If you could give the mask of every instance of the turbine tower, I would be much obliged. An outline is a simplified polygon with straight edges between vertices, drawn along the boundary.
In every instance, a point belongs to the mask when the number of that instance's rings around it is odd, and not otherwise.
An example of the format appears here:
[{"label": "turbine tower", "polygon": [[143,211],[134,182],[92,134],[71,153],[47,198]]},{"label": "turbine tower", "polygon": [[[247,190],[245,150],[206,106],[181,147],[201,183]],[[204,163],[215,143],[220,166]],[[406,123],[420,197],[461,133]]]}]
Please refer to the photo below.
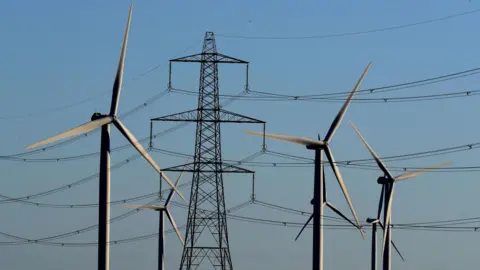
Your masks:
[{"label": "turbine tower", "polygon": [[220,107],[219,94],[218,63],[245,64],[247,72],[246,79],[246,92],[248,88],[248,62],[218,53],[216,47],[214,32],[206,32],[201,53],[170,60],[169,87],[171,87],[171,64],[175,62],[200,63],[200,83],[197,109],[151,119],[151,121],[174,121],[197,122],[196,131],[194,162],[163,169],[167,171],[181,171],[186,166],[185,171],[193,174],[184,247],[180,265],[181,270],[199,269],[203,262],[210,262],[214,269],[223,270],[229,270],[233,269],[229,245],[226,215],[223,177],[223,173],[252,173],[254,172],[230,164],[226,164],[222,160],[220,130],[220,123],[252,123],[263,124],[265,129],[265,122],[224,110]]},{"label": "turbine tower", "polygon": [[[324,206],[327,206],[337,214],[356,226],[361,232],[363,239],[365,239],[364,233],[361,228],[355,211],[341,174],[335,161],[329,144],[341,122],[352,100],[355,93],[362,82],[372,63],[369,63],[358,80],[345,102],[333,121],[324,140],[321,140],[319,135],[317,140],[301,137],[295,137],[283,135],[259,133],[258,132],[246,131],[247,134],[255,135],[302,145],[308,149],[315,151],[314,168],[314,193],[311,202],[313,206],[313,213],[300,231],[299,235],[313,218],[312,270],[323,270],[323,226]],[[324,173],[323,154],[324,151],[336,177],[355,220],[354,224],[343,214],[339,211],[330,203],[326,199],[326,193]]]},{"label": "turbine tower", "polygon": [[384,230],[382,247],[383,263],[383,270],[391,270],[391,242],[392,237],[391,222],[391,207],[393,199],[394,186],[396,182],[413,178],[427,171],[442,168],[450,165],[453,163],[449,162],[440,165],[409,172],[393,177],[387,168],[379,157],[354,125],[350,120],[350,124],[358,135],[369,152],[385,175],[385,176],[378,178],[377,183],[383,185],[382,190],[385,198],[384,221],[385,226]]},{"label": "turbine tower", "polygon": [[[372,224],[372,235],[371,258],[371,270],[377,270],[377,225],[379,225],[384,232],[385,228],[383,224],[380,219],[380,217],[383,205],[384,198],[385,188],[386,187],[382,186],[378,207],[377,216],[374,220],[374,218],[367,218],[366,222],[370,224]],[[405,260],[404,258],[397,247],[393,241],[391,239],[391,243],[397,253],[404,262]]]},{"label": "turbine tower", "polygon": [[28,146],[24,149],[29,149],[60,140],[86,133],[101,127],[100,163],[99,182],[99,219],[98,242],[98,270],[109,270],[109,247],[110,227],[109,223],[110,215],[110,124],[114,124],[115,126],[123,135],[137,150],[175,191],[184,199],[183,195],[179,193],[177,189],[134,136],[123,124],[117,117],[118,108],[122,83],[125,58],[128,40],[133,4],[132,2],[129,12],[119,62],[113,87],[111,105],[109,114],[105,115],[98,113],[93,114],[90,121],[75,128]]},{"label": "turbine tower", "polygon": [[[164,270],[164,262],[165,240],[165,233],[164,226],[165,214],[169,220],[179,239],[183,247],[184,243],[181,234],[174,220],[169,211],[168,207],[174,195],[174,189],[171,189],[169,194],[165,202],[164,206],[142,205],[130,205],[128,204],[122,205],[123,207],[141,209],[147,209],[159,212],[159,230],[158,253],[158,270]],[[178,188],[178,184],[183,174],[183,170],[178,177],[174,186]]]}]

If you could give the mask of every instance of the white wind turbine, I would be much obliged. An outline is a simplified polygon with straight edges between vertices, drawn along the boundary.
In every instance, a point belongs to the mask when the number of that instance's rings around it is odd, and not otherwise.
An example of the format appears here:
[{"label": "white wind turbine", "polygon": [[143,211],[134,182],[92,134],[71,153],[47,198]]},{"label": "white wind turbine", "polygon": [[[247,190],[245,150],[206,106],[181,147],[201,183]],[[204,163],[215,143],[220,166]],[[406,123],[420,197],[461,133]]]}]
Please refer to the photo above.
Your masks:
[{"label": "white wind turbine", "polygon": [[103,115],[99,113],[94,113],[91,118],[91,121],[60,134],[41,141],[28,146],[24,149],[29,149],[88,132],[101,127],[100,165],[99,182],[99,225],[98,270],[109,270],[109,224],[108,222],[110,214],[110,124],[114,124],[116,127],[125,137],[155,169],[170,186],[178,193],[181,198],[185,200],[183,195],[179,193],[177,189],[134,136],[123,124],[117,117],[117,113],[123,76],[124,64],[133,7],[133,2],[130,7],[118,66],[114,83],[110,111],[108,115]]},{"label": "white wind turbine", "polygon": [[415,177],[423,173],[428,171],[445,167],[450,165],[453,163],[449,162],[439,165],[421,169],[409,172],[393,177],[379,157],[372,148],[366,141],[359,131],[351,121],[349,121],[351,125],[378,165],[385,175],[376,179],[379,184],[383,185],[382,189],[385,196],[385,203],[386,207],[384,210],[384,230],[382,247],[383,261],[383,270],[390,270],[391,266],[391,249],[390,247],[392,235],[391,226],[391,208],[393,197],[395,183]]},{"label": "white wind turbine", "polygon": [[[174,195],[174,189],[171,189],[169,194],[164,205],[164,206],[137,205],[123,205],[124,207],[133,208],[137,208],[153,210],[159,212],[159,231],[158,254],[158,270],[164,270],[164,257],[165,243],[164,220],[164,215],[166,215],[175,231],[183,247],[184,242],[180,232],[174,220],[169,211],[168,206]],[[178,187],[179,182],[184,172],[183,170],[178,177],[175,183],[175,187]]]},{"label": "white wind turbine", "polygon": [[355,226],[359,229],[364,239],[365,239],[364,233],[361,229],[358,219],[349,196],[341,174],[336,164],[332,153],[329,144],[334,134],[341,122],[351,102],[353,97],[363,80],[371,65],[370,62],[365,69],[342,107],[333,121],[324,140],[320,140],[320,135],[317,140],[308,138],[271,134],[267,134],[249,131],[244,131],[249,134],[260,136],[264,136],[268,138],[285,141],[305,146],[307,149],[315,151],[314,195],[312,200],[313,208],[313,213],[304,226],[305,227],[313,218],[313,243],[312,270],[323,270],[323,225],[324,205],[328,206],[335,212],[350,222],[344,215],[334,208],[331,204],[326,201],[326,193],[324,179],[323,151],[325,153],[333,170],[342,191],[356,222]]}]

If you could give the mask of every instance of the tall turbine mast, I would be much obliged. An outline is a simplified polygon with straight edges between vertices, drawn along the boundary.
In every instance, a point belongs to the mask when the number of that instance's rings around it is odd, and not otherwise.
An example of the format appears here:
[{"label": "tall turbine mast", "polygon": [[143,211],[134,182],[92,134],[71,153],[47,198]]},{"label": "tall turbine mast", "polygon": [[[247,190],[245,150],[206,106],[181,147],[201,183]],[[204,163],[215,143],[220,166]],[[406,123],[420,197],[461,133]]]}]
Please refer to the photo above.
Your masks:
[{"label": "tall turbine mast", "polygon": [[[323,270],[323,226],[324,206],[328,207],[341,217],[345,219],[359,229],[362,235],[363,239],[365,239],[364,233],[361,228],[355,211],[341,174],[335,161],[331,150],[329,144],[340,124],[352,100],[355,93],[360,86],[372,63],[369,63],[365,69],[345,102],[333,121],[324,140],[320,140],[320,135],[318,135],[318,140],[307,138],[273,134],[269,134],[247,131],[245,132],[252,135],[262,136],[273,139],[285,141],[305,146],[307,149],[315,151],[314,193],[312,202],[313,206],[313,214],[307,221],[299,234],[300,235],[309,222],[313,219],[312,270]],[[354,223],[338,210],[330,203],[326,199],[326,194],[324,173],[323,155],[324,151],[332,168],[346,200],[349,206],[356,223]]]},{"label": "tall turbine mast", "polygon": [[109,243],[110,231],[109,227],[110,211],[110,124],[113,124],[147,161],[178,194],[183,199],[183,195],[179,193],[177,189],[134,136],[117,117],[118,108],[123,77],[124,65],[133,6],[132,2],[129,12],[119,61],[113,87],[111,105],[109,114],[105,115],[98,113],[94,113],[91,118],[91,121],[57,135],[28,146],[25,149],[29,149],[60,140],[86,133],[101,127],[100,163],[99,184],[99,208],[98,257],[98,270],[109,270]]}]

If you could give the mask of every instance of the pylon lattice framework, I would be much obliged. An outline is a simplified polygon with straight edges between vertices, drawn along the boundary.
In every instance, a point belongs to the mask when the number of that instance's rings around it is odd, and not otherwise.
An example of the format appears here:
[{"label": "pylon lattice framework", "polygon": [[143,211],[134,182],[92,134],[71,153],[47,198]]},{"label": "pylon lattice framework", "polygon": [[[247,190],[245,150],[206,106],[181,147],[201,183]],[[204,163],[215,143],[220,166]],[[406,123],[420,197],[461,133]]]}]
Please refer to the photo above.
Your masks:
[{"label": "pylon lattice framework", "polygon": [[[218,77],[218,63],[245,64],[247,68],[246,91],[248,90],[248,62],[218,53],[216,49],[215,37],[212,31],[205,34],[202,53],[170,60],[169,87],[171,87],[171,63],[176,62],[196,62],[201,64],[198,104],[197,109],[151,119],[151,121],[184,121],[197,123],[196,130],[195,153],[194,162],[164,169],[164,171],[184,171],[193,173],[184,247],[180,265],[180,270],[196,269],[207,259],[215,269],[224,270],[229,270],[233,269],[230,251],[226,217],[223,177],[223,173],[255,173],[231,164],[227,164],[222,161],[220,123],[252,123],[263,124],[265,130],[265,122],[224,110],[220,107]],[[204,234],[206,228],[210,233]]]}]

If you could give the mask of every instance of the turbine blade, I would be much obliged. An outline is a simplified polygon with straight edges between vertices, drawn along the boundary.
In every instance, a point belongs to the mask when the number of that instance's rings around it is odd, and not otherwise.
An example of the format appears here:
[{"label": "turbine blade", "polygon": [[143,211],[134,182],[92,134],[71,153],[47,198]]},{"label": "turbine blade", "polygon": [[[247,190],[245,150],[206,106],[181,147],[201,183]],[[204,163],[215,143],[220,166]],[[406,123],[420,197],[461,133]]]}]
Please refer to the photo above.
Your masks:
[{"label": "turbine blade", "polygon": [[262,133],[260,132],[245,131],[246,135],[247,134],[258,136],[264,136],[271,139],[279,140],[304,145],[309,145],[324,146],[325,144],[323,141],[310,139],[311,138],[297,137],[283,135]]},{"label": "turbine blade", "polygon": [[397,253],[404,262],[405,260],[403,256],[393,241],[392,239],[391,243],[394,248],[395,249]]},{"label": "turbine blade", "polygon": [[295,240],[296,241],[299,237],[303,231],[309,223],[313,218],[313,213],[306,222],[296,237]]},{"label": "turbine blade", "polygon": [[342,213],[332,204],[330,202],[326,202],[326,204],[330,209],[343,218],[355,227],[359,229],[361,233],[364,240],[366,239],[365,237],[365,233],[360,226],[359,226],[349,219]]},{"label": "turbine blade", "polygon": [[25,150],[28,150],[37,147],[41,145],[47,144],[63,139],[88,132],[100,127],[106,124],[108,124],[112,122],[113,118],[109,116],[92,121],[88,122],[67,131],[51,137],[36,143],[30,145],[25,148]]},{"label": "turbine blade", "polygon": [[[345,198],[346,199],[352,213],[356,222],[358,228],[360,228],[360,224],[357,216],[350,198],[346,187],[344,183],[343,178],[336,164],[333,156],[328,146],[324,148],[324,150],[336,177],[339,184],[341,188]],[[362,231],[361,230],[362,238],[365,239],[365,237]]]},{"label": "turbine blade", "polygon": [[168,209],[167,208],[165,212],[167,216],[170,221],[173,228],[174,228],[179,239],[182,244],[183,247],[184,243],[184,242],[180,232],[174,220],[170,214]]},{"label": "turbine blade", "polygon": [[347,99],[333,121],[327,134],[325,138],[325,141],[330,142],[332,138],[339,126],[351,102],[356,91],[357,91],[361,84],[371,65],[371,61],[369,63],[361,75]]},{"label": "turbine blade", "polygon": [[[322,175],[323,183],[323,202],[320,203],[326,203],[327,201],[327,194],[326,181],[325,170],[325,166],[320,166]],[[320,133],[319,135],[318,133],[317,137],[320,142],[321,140]]]},{"label": "turbine blade", "polygon": [[405,173],[395,177],[395,181],[397,182],[398,181],[406,180],[417,176],[423,173],[436,169],[442,168],[450,165],[454,163],[451,162],[447,162],[436,166],[433,166],[417,170]]},{"label": "turbine blade", "polygon": [[157,210],[155,211],[161,210],[166,208],[163,206],[145,205],[135,205],[127,204],[123,204],[120,206],[127,208],[133,208],[138,209],[136,208],[144,209]]},{"label": "turbine blade", "polygon": [[127,46],[131,20],[132,11],[133,9],[133,1],[130,6],[126,27],[123,40],[121,52],[119,61],[113,87],[112,96],[110,115],[115,117],[117,114],[120,95],[123,79],[124,65]]},{"label": "turbine blade", "polygon": [[382,255],[385,250],[386,245],[386,241],[387,231],[391,229],[390,227],[391,221],[391,207],[393,199],[394,189],[395,184],[392,184],[392,186],[390,192],[388,193],[388,197],[387,204],[385,209],[386,213],[386,217],[385,226],[386,230],[384,230],[382,246]]},{"label": "turbine blade", "polygon": [[[174,194],[174,190],[172,188],[167,198],[165,204],[165,206],[166,208],[172,199]],[[175,186],[178,190],[178,186],[179,182],[183,175],[184,171],[184,170],[182,170],[175,183]],[[187,164],[190,158],[188,158],[185,163]],[[185,167],[183,168],[185,169]]]},{"label": "turbine blade", "polygon": [[121,121],[117,119],[113,122],[115,125],[119,130],[127,139],[138,151],[155,169],[156,171],[162,175],[162,179],[164,179],[175,191],[181,198],[185,201],[184,197],[173,184],[163,171],[160,168],[144,148],[137,140],[131,132],[123,125]]},{"label": "turbine blade", "polygon": [[[403,256],[397,247],[393,240],[391,240],[391,243],[394,248],[395,249],[397,253],[404,262],[405,260]],[[386,230],[385,229],[383,225],[383,222],[382,224],[380,220],[379,222],[378,222],[382,229],[382,230]]]},{"label": "turbine blade", "polygon": [[357,134],[361,139],[364,144],[367,148],[370,153],[375,160],[377,164],[380,168],[389,178],[393,180],[394,179],[393,177],[388,170],[381,160],[375,152],[371,147],[366,141],[364,137],[363,137],[355,126],[352,121],[349,121],[351,126],[352,126]]}]

